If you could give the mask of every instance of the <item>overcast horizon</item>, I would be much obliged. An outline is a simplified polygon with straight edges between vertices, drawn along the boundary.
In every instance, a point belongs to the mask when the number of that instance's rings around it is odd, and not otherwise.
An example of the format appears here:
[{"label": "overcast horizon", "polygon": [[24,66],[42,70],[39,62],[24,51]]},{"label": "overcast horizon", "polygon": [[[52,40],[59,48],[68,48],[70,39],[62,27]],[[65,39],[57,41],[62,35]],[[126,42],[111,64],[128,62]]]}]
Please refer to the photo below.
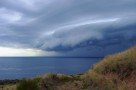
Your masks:
[{"label": "overcast horizon", "polygon": [[53,57],[57,56],[68,57],[96,57],[108,55],[114,53],[119,52],[135,45],[136,45],[136,1],[134,0],[77,0],[0,0],[0,57],[7,56],[46,56]]}]

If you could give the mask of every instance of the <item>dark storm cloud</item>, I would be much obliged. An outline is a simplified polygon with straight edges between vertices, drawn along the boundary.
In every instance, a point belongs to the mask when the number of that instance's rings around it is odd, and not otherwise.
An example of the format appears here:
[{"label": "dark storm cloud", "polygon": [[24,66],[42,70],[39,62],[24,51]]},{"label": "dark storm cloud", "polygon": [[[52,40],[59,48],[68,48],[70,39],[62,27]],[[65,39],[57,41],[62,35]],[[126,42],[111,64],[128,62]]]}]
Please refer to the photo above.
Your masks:
[{"label": "dark storm cloud", "polygon": [[[64,53],[63,56],[72,56],[70,55],[80,56],[80,52],[84,52],[88,57],[87,53],[91,53],[100,51],[99,48],[102,48],[103,46],[107,46],[105,50],[106,54],[122,50],[120,49],[123,45],[123,49],[124,49],[130,46],[134,45],[135,41],[136,27],[135,28],[136,22],[136,1],[134,0],[81,0],[83,1],[75,0],[38,0],[1,0],[0,3],[0,41],[4,43],[0,45],[8,46],[8,43],[10,43],[10,46],[20,46],[21,48],[28,47],[41,49],[47,51],[55,51],[59,53]],[[101,49],[101,56],[105,49]],[[109,50],[116,47],[117,49]],[[67,51],[65,53],[62,51]]]}]

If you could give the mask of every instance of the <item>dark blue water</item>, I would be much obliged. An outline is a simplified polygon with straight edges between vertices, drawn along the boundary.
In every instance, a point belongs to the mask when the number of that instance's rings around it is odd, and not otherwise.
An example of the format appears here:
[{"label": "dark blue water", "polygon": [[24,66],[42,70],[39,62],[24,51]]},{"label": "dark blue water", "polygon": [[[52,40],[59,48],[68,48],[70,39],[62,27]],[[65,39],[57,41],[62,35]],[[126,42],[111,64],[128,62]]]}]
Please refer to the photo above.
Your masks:
[{"label": "dark blue water", "polygon": [[91,66],[99,61],[100,61],[101,58],[53,58],[37,57],[29,57],[17,58],[13,58],[9,57],[3,58],[1,56],[0,61],[0,79],[14,79],[27,78],[34,77],[40,75],[42,75],[48,73],[54,73],[71,74],[80,74],[86,72],[90,69]]}]

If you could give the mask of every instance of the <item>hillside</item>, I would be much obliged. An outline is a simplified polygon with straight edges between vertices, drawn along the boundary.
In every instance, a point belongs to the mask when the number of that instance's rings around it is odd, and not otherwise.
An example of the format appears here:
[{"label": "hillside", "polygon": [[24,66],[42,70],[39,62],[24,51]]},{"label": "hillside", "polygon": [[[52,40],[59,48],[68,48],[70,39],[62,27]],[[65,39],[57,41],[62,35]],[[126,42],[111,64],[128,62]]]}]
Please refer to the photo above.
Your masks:
[{"label": "hillside", "polygon": [[106,57],[97,64],[92,67],[87,73],[80,75],[72,75],[54,74],[48,74],[40,77],[32,78],[34,79],[21,80],[19,84],[17,84],[17,89],[20,90],[135,90],[136,86],[136,47],[134,47],[127,50],[125,51],[117,54],[108,56]]}]

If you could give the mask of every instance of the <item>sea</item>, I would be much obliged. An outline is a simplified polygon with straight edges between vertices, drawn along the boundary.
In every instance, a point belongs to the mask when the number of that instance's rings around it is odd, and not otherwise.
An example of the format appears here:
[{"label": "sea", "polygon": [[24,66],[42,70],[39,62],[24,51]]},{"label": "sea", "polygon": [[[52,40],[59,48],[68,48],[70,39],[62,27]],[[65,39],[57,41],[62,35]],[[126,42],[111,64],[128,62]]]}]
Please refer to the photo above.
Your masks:
[{"label": "sea", "polygon": [[43,75],[49,73],[70,74],[68,75],[78,74],[82,74],[88,71],[91,67],[102,59],[101,57],[86,58],[82,57],[83,58],[72,57],[68,58],[70,57],[0,57],[0,80],[11,79],[9,80],[17,79],[28,78],[32,78],[34,77]]}]

